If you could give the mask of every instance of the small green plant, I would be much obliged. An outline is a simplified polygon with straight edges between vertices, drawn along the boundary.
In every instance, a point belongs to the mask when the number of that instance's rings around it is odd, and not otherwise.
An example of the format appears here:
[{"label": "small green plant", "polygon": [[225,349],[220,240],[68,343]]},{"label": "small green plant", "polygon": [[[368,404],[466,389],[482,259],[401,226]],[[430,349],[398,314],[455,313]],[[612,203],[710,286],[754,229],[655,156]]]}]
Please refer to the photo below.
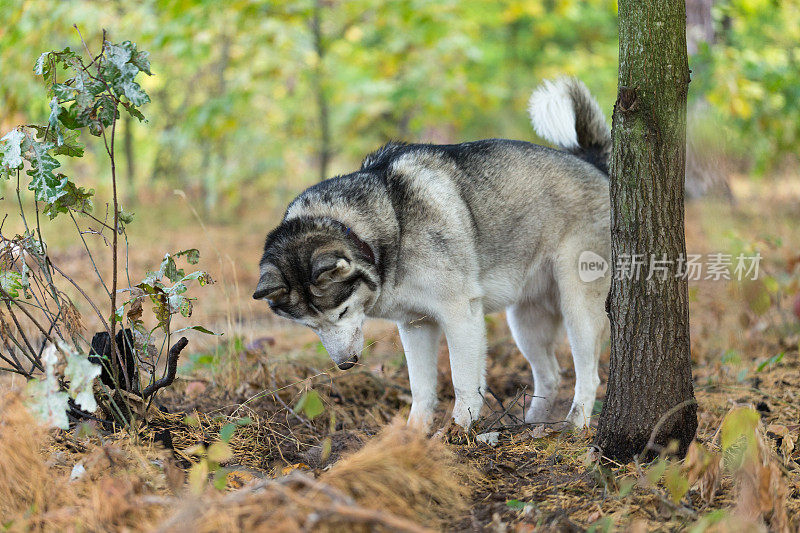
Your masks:
[{"label": "small green plant", "polygon": [[249,425],[252,421],[248,416],[226,424],[220,429],[219,439],[209,445],[199,444],[187,449],[186,452],[197,457],[198,461],[190,468],[188,476],[188,483],[190,491],[197,495],[203,492],[209,475],[213,476],[213,486],[218,490],[224,490],[227,485],[227,478],[229,470],[220,465],[233,459],[233,453],[229,443],[239,427]]},{"label": "small green plant", "polygon": [[[213,281],[205,271],[186,273],[175,264],[178,257],[196,265],[200,253],[193,249],[166,256],[157,271],[149,273],[142,282],[133,285],[127,265],[128,236],[126,229],[134,217],[120,206],[115,162],[116,126],[122,112],[144,121],[140,108],[150,99],[137,80],[141,74],[150,75],[149,54],[130,41],[111,43],[104,34],[100,48],[93,54],[81,37],[82,50],[69,48],[43,53],[35,62],[34,73],[42,77],[48,92],[50,113],[46,125],[28,124],[14,128],[0,139],[0,178],[15,185],[14,205],[22,232],[7,236],[3,230],[8,214],[0,223],[0,370],[19,374],[29,379],[34,411],[49,423],[65,429],[70,419],[95,418],[95,396],[99,396],[105,417],[127,426],[135,413],[143,417],[156,392],[174,380],[178,356],[187,342],[184,338],[173,344],[173,315],[191,316],[194,299],[186,295],[190,281],[203,285]],[[64,158],[81,158],[85,151],[79,140],[82,131],[99,138],[109,161],[111,196],[105,204],[105,213],[94,212],[95,191],[81,186],[61,171]],[[49,253],[41,222],[43,216],[60,220],[75,231],[75,242],[86,250],[86,271],[94,274],[103,294],[99,298],[60,267]],[[102,330],[89,339],[85,334],[83,316],[68,293],[80,295]],[[97,262],[98,246],[110,256],[111,275],[103,276]],[[142,303],[149,297],[156,325],[145,326]],[[157,377],[161,356],[166,356],[164,375]],[[161,336],[161,348],[156,348],[155,332]],[[200,325],[186,328],[211,333]],[[125,287],[120,275],[123,268],[128,282]],[[129,298],[120,304],[121,295],[127,293]],[[126,317],[128,329],[121,328]],[[97,239],[91,247],[91,236]]]}]

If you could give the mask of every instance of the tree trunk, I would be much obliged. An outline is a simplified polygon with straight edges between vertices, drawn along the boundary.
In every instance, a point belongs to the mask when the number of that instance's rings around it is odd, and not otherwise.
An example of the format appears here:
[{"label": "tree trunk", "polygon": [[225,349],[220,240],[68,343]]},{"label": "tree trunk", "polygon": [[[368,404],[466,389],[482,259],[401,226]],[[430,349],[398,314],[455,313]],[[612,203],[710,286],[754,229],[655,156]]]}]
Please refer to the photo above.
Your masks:
[{"label": "tree trunk", "polygon": [[318,56],[313,75],[313,89],[317,103],[320,134],[318,153],[319,176],[320,182],[328,177],[328,168],[332,153],[328,97],[325,90],[324,81],[324,62],[326,51],[321,25],[322,9],[323,9],[322,0],[316,0],[313,7],[311,26],[315,51]]},{"label": "tree trunk", "polygon": [[686,0],[687,20],[687,49],[690,56],[697,53],[700,43],[712,43],[714,39],[714,32],[712,10],[713,0]]},{"label": "tree trunk", "polygon": [[[606,398],[600,418],[597,443],[605,456],[626,462],[645,450],[648,457],[677,441],[677,453],[683,456],[696,431],[697,421],[691,371],[687,282],[681,271],[681,258],[685,257],[684,216],[684,192],[686,105],[689,78],[685,31],[685,2],[662,2],[658,0],[619,0],[620,51],[619,89],[613,115],[613,153],[610,168],[612,262],[616,266],[609,297],[611,325],[611,362]],[[661,261],[666,270],[650,270],[651,257]],[[637,275],[635,264],[644,263]]]}]

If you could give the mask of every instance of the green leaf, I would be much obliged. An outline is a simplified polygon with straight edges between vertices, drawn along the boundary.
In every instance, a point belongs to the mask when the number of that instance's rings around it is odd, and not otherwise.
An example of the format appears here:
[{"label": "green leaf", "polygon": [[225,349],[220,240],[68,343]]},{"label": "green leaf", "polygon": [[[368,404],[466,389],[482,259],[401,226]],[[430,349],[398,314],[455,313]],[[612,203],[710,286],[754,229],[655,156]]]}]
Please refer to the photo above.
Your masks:
[{"label": "green leaf", "polygon": [[[66,155],[70,157],[82,157],[84,152],[83,146],[79,143],[78,138],[81,131],[68,129],[65,131],[61,129],[62,143],[60,146],[55,146],[52,150],[53,155]],[[55,144],[58,139],[52,128],[38,125],[27,125],[26,127],[36,130],[36,136],[41,142]],[[59,116],[64,112],[63,108],[60,109]]]},{"label": "green leaf", "polygon": [[768,368],[770,368],[780,363],[785,355],[785,352],[781,352],[773,356],[764,361],[758,365],[756,371],[761,372]]},{"label": "green leaf", "polygon": [[41,143],[28,137],[25,143],[25,148],[30,149],[31,156],[29,160],[32,166],[26,173],[33,178],[27,187],[34,192],[37,200],[50,204],[54,202],[61,196],[67,193],[65,189],[69,180],[65,175],[52,173],[56,168],[60,167],[60,163],[47,152],[53,145],[49,143]]},{"label": "green leaf", "polygon": [[204,327],[199,325],[195,325],[185,329],[189,329],[194,330],[203,333],[211,335],[219,335],[209,330]]},{"label": "green leaf", "polygon": [[27,391],[32,400],[28,405],[32,413],[43,423],[63,429],[69,429],[69,424],[67,413],[69,395],[62,391],[55,372],[55,366],[58,362],[58,354],[56,346],[51,343],[44,351],[41,359],[45,367],[45,376],[43,380],[34,379],[28,382]]},{"label": "green leaf", "polygon": [[624,479],[619,482],[619,489],[618,494],[619,498],[623,498],[630,494],[632,490],[635,485],[635,480],[627,478],[629,479]]},{"label": "green leaf", "polygon": [[53,155],[65,155],[69,157],[82,157],[84,154],[84,148],[78,140],[81,131],[73,130],[68,130],[66,131],[62,131],[63,139],[62,144],[53,149]]},{"label": "green leaf", "polygon": [[229,442],[238,426],[233,423],[227,423],[220,431],[220,440],[227,443]]},{"label": "green leaf", "polygon": [[192,299],[179,294],[172,294],[168,296],[169,309],[170,315],[179,312],[185,317],[190,317],[192,313],[193,309]]},{"label": "green leaf", "polygon": [[753,409],[743,407],[734,409],[728,413],[722,423],[721,432],[721,445],[723,452],[723,460],[727,470],[736,471],[745,463],[748,458],[752,459],[756,457],[758,453],[756,431],[760,418],[759,413]]},{"label": "green leaf", "polygon": [[43,76],[47,77],[50,73],[50,62],[49,60],[50,52],[43,52],[37,59],[34,65],[34,69],[33,70],[34,74]]},{"label": "green leaf", "polygon": [[90,115],[88,110],[80,105],[76,102],[68,107],[62,107],[59,116],[59,121],[67,128],[71,130],[77,130],[86,126],[91,123]]},{"label": "green leaf", "polygon": [[0,160],[1,165],[9,169],[20,169],[23,165],[23,160],[21,155],[22,151],[22,145],[26,135],[20,129],[13,129],[0,139],[0,143],[2,143],[2,160]]},{"label": "green leaf", "polygon": [[137,119],[141,122],[147,122],[147,121],[144,115],[129,102],[121,102],[121,104],[126,111],[133,117]]},{"label": "green leaf", "polygon": [[146,103],[150,102],[150,98],[141,87],[138,83],[129,80],[122,83],[122,92],[134,106],[140,106]]},{"label": "green leaf", "polygon": [[227,469],[221,468],[214,473],[213,485],[215,489],[220,491],[224,490],[227,486],[227,477],[229,473]]},{"label": "green leaf", "polygon": [[97,404],[92,390],[94,379],[98,377],[101,373],[101,366],[90,362],[87,356],[70,350],[66,357],[67,365],[64,374],[66,379],[70,381],[69,392],[70,395],[83,410],[90,412],[97,410]]},{"label": "green leaf", "polygon": [[188,291],[188,288],[182,281],[177,283],[172,287],[167,290],[167,294],[180,295]]},{"label": "green leaf", "polygon": [[506,500],[506,506],[511,509],[520,510],[524,509],[526,505],[526,503],[516,499]]},{"label": "green leaf", "polygon": [[200,254],[199,250],[193,248],[191,249],[184,250],[175,254],[175,257],[185,256],[188,263],[193,265],[198,263],[200,258]]},{"label": "green leaf", "polygon": [[95,110],[97,120],[105,127],[111,126],[115,119],[119,118],[119,113],[116,102],[110,96],[103,96],[96,101]]},{"label": "green leaf", "polygon": [[60,127],[60,123],[58,118],[60,114],[61,108],[57,99],[54,95],[50,102],[50,106],[51,112],[49,116],[49,126],[54,132],[56,139],[56,146],[61,146],[64,142],[64,138]]},{"label": "green leaf", "polygon": [[129,224],[133,221],[135,213],[130,213],[124,210],[125,209],[120,209],[118,216],[120,221],[125,224]]},{"label": "green leaf", "polygon": [[689,481],[686,475],[681,470],[680,465],[672,463],[666,470],[665,474],[664,483],[674,504],[678,504],[689,490]]},{"label": "green leaf", "polygon": [[317,391],[313,389],[310,389],[303,394],[295,407],[295,411],[301,411],[311,420],[312,420],[324,412],[324,406],[320,397]]},{"label": "green leaf", "polygon": [[149,55],[145,52],[136,51],[136,45],[128,41],[118,44],[113,44],[106,41],[104,47],[106,62],[101,70],[101,75],[113,88],[119,96],[125,96],[133,106],[138,107],[150,101],[149,97],[134,79],[140,71],[150,74]]},{"label": "green leaf", "polygon": [[159,271],[162,277],[166,276],[173,283],[182,279],[185,275],[185,270],[177,268],[174,258],[170,254],[166,254]]},{"label": "green leaf", "polygon": [[56,201],[45,207],[44,212],[51,219],[55,218],[59,213],[67,213],[70,209],[90,213],[93,207],[90,200],[95,194],[94,188],[87,190],[82,187],[79,187],[69,180],[64,188],[64,194],[59,197]]},{"label": "green leaf", "polygon": [[52,86],[52,90],[55,98],[57,98],[60,103],[65,103],[74,100],[76,96],[75,90],[70,86],[66,84],[61,83],[57,83]]},{"label": "green leaf", "polygon": [[653,462],[646,472],[646,477],[648,481],[652,484],[656,484],[661,478],[667,466],[667,462],[663,459],[658,459]]},{"label": "green leaf", "polygon": [[125,41],[122,45],[130,45],[132,48],[132,52],[130,61],[142,72],[146,73],[148,75],[152,75],[150,68],[149,52],[145,51],[140,51],[136,49],[136,44]]},{"label": "green leaf", "polygon": [[21,274],[11,270],[6,270],[4,271],[0,271],[0,288],[10,297],[14,299],[19,297],[19,290],[23,290],[22,278]]},{"label": "green leaf", "polygon": [[205,286],[207,284],[212,284],[215,282],[208,273],[203,271],[196,271],[184,276],[180,282],[192,280],[197,280],[201,286]]}]

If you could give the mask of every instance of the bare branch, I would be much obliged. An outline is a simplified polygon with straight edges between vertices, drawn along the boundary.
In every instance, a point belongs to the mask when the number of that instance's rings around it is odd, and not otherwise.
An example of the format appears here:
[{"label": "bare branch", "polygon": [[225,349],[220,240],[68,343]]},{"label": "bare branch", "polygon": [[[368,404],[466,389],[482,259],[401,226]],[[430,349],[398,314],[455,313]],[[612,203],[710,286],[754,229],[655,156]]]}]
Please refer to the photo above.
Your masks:
[{"label": "bare branch", "polygon": [[141,397],[145,399],[151,396],[160,389],[170,385],[174,382],[177,370],[177,364],[181,351],[187,346],[188,342],[187,337],[182,337],[169,351],[169,355],[167,363],[167,371],[166,375],[154,383],[145,388]]}]

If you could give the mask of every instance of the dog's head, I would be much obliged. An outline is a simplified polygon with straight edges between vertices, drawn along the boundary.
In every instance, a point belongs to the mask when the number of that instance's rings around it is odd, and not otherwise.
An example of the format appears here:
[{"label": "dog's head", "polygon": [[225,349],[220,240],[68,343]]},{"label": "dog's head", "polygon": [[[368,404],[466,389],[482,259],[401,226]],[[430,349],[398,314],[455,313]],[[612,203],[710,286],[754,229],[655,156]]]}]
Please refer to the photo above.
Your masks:
[{"label": "dog's head", "polygon": [[357,361],[364,344],[363,325],[367,311],[376,301],[379,281],[374,252],[349,228],[335,221],[299,218],[286,221],[268,235],[260,267],[260,278],[253,297],[258,300],[266,300],[273,311],[280,316],[306,325],[317,333],[323,345],[340,369],[350,369]]}]

